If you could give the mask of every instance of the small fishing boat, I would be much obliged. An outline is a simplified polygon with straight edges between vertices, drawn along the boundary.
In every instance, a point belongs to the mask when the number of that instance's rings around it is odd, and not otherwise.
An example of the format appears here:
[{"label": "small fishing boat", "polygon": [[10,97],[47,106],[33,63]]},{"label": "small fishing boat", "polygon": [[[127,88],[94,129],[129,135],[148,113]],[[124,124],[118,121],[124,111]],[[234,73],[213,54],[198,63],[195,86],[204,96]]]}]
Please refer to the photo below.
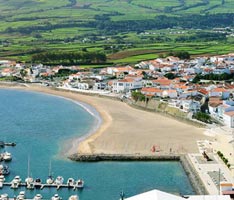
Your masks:
[{"label": "small fishing boat", "polygon": [[53,200],[62,200],[62,198],[57,194],[56,194],[50,199]]},{"label": "small fishing boat", "polygon": [[55,180],[54,184],[55,183],[57,185],[62,185],[64,180],[65,179],[61,176],[58,176]]},{"label": "small fishing boat", "polygon": [[74,187],[76,183],[74,179],[73,178],[69,178],[67,181],[68,188],[69,187]]},{"label": "small fishing boat", "polygon": [[36,196],[34,196],[33,200],[41,200],[43,198],[41,194],[36,194]]},{"label": "small fishing boat", "polygon": [[79,179],[76,183],[76,187],[79,188],[83,188],[84,186],[84,181],[81,179]]},{"label": "small fishing boat", "polygon": [[38,178],[36,179],[35,179],[34,183],[33,183],[35,188],[41,188],[42,184],[41,180],[42,179]]},{"label": "small fishing boat", "polygon": [[12,159],[11,153],[7,152],[3,153],[3,160],[6,161],[11,161]]}]

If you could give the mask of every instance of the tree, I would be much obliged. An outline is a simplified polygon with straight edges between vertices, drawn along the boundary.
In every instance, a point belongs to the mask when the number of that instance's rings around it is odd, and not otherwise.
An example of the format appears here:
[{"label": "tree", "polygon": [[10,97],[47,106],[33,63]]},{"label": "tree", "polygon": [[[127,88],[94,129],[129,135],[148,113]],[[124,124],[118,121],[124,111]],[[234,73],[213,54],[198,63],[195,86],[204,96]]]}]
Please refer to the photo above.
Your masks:
[{"label": "tree", "polygon": [[132,93],[132,97],[136,103],[139,99],[139,101],[145,101],[145,97],[142,93],[137,91],[133,91]]},{"label": "tree", "polygon": [[27,71],[23,69],[21,69],[20,72],[20,74],[22,78],[26,76],[27,75]]},{"label": "tree", "polygon": [[167,77],[165,78],[172,79],[176,78],[176,75],[173,73],[168,73],[163,76]]},{"label": "tree", "polygon": [[206,123],[210,123],[211,122],[211,118],[210,115],[206,114],[207,113],[198,112],[194,114],[193,117],[198,120]]}]

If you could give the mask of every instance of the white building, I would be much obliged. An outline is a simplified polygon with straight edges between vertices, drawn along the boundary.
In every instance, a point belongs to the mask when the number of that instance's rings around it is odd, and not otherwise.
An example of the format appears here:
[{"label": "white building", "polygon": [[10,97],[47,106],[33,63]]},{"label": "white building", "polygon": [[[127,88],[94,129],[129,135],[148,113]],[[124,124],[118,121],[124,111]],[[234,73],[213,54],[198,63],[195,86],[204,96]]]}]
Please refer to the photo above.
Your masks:
[{"label": "white building", "polygon": [[87,90],[89,89],[89,84],[87,83],[82,83],[78,82],[77,85],[77,87],[78,89]]},{"label": "white building", "polygon": [[166,97],[173,98],[177,98],[177,91],[175,90],[164,90],[162,93],[162,97],[165,98]]},{"label": "white building", "polygon": [[180,104],[180,108],[185,112],[191,112],[189,111],[194,112],[199,112],[200,110],[201,105],[200,104],[198,101],[190,100],[182,100]]},{"label": "white building", "polygon": [[143,85],[142,81],[136,81],[132,79],[124,79],[122,80],[118,80],[113,82],[112,91],[115,93],[125,92],[129,92],[131,90],[136,89],[140,89],[144,86]]},{"label": "white building", "polygon": [[193,200],[231,200],[230,196],[218,195],[194,195],[183,197],[178,196],[164,192],[155,189],[148,192],[143,193],[138,195],[132,196],[134,197],[127,198],[124,200],[186,200],[184,199]]},{"label": "white building", "polygon": [[234,111],[228,111],[230,112],[225,112],[223,115],[223,120],[224,124],[231,128],[234,128]]}]

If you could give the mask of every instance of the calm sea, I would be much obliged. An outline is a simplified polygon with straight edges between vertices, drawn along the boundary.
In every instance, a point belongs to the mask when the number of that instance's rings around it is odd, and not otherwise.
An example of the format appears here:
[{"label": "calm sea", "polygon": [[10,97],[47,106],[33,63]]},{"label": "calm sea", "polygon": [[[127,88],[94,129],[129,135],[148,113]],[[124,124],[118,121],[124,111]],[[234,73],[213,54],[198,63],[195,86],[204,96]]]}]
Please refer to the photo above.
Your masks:
[{"label": "calm sea", "polygon": [[[36,193],[41,193],[44,198],[49,198],[57,193],[65,199],[74,194],[78,194],[81,200],[119,200],[119,193],[123,190],[127,196],[130,196],[156,188],[165,191],[177,194],[194,194],[193,190],[185,173],[179,162],[108,162],[86,163],[78,163],[68,160],[60,155],[63,148],[64,141],[87,134],[97,123],[97,119],[81,106],[71,101],[53,96],[32,92],[0,89],[0,140],[17,143],[17,147],[8,147],[0,150],[12,152],[13,160],[8,164],[11,170],[11,174],[6,178],[10,182],[16,175],[20,175],[23,180],[27,177],[28,169],[28,160],[30,160],[30,174],[35,178],[40,178],[45,181],[49,172],[49,164],[51,161],[51,171],[55,177],[59,175],[63,176],[65,180],[70,177],[77,179],[82,178],[85,182],[84,190],[76,191],[65,189],[55,190],[57,189],[50,189],[27,191],[27,197],[32,198]],[[26,189],[22,188],[17,190],[13,190],[5,186],[0,193],[7,193],[11,196],[17,195],[21,191]]]}]

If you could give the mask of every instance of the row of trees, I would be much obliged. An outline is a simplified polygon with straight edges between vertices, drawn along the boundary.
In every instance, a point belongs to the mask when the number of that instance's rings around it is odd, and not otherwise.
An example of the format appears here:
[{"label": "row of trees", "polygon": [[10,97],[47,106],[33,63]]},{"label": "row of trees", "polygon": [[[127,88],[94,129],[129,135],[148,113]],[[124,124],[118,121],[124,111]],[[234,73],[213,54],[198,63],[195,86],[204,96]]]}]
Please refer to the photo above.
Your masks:
[{"label": "row of trees", "polygon": [[226,33],[222,33],[206,32],[199,32],[201,33],[197,33],[193,35],[187,36],[182,36],[175,38],[175,41],[178,42],[184,42],[199,41],[203,41],[205,42],[215,40],[223,41],[227,40],[227,35]]},{"label": "row of trees", "polygon": [[219,156],[227,166],[229,169],[231,165],[229,163],[228,159],[224,157],[223,152],[222,154],[219,150],[217,153]]},{"label": "row of trees", "polygon": [[193,80],[193,83],[197,83],[201,81],[199,80],[218,80],[216,81],[229,80],[234,79],[234,74],[222,73],[224,74],[215,74],[211,73],[209,74],[204,75],[200,74],[197,74]]},{"label": "row of trees", "polygon": [[98,52],[44,52],[42,53],[34,54],[32,57],[32,62],[38,62],[46,64],[55,64],[59,63],[70,64],[88,64],[105,63],[106,61],[106,56],[104,53]]},{"label": "row of trees", "polygon": [[[18,32],[22,34],[30,34],[34,32],[41,31],[49,31],[54,29],[61,28],[82,27],[95,28],[101,31],[102,33],[115,35],[116,33],[123,32],[135,31],[139,32],[147,30],[157,29],[161,29],[177,27],[188,28],[196,28],[198,29],[205,28],[226,27],[234,25],[234,21],[230,19],[234,19],[234,13],[207,14],[206,15],[192,14],[185,15],[179,16],[170,16],[164,15],[156,16],[155,19],[139,20],[112,21],[110,17],[111,16],[121,15],[116,12],[112,12],[114,13],[103,15],[96,15],[93,21],[84,22],[77,20],[72,20],[61,22],[57,24],[53,24],[49,22],[39,25],[19,27],[15,28],[9,27],[4,31],[7,33]],[[209,37],[209,35],[205,35],[204,37]],[[72,5],[75,2],[71,2]]]},{"label": "row of trees", "polygon": [[234,25],[234,21],[229,19],[234,19],[234,13],[224,13],[226,14],[220,13],[222,14],[209,14],[203,15],[195,14],[191,14],[179,16],[170,16],[164,15],[156,16],[155,19],[143,20],[134,20],[116,21],[112,21],[108,18],[101,18],[105,20],[99,20],[99,18],[96,18],[96,21],[91,21],[82,25],[86,26],[96,28],[110,34],[115,34],[119,32],[138,31],[142,31],[154,29],[161,29],[177,27],[188,28],[198,28],[196,29],[206,28],[225,27]]}]

